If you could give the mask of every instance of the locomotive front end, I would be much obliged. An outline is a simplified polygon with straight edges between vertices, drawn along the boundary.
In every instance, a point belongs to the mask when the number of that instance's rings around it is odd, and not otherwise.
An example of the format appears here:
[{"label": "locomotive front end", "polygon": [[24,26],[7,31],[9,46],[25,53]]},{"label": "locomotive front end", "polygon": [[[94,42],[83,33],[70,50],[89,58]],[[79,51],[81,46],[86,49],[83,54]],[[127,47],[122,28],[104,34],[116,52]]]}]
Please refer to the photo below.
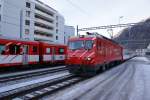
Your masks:
[{"label": "locomotive front end", "polygon": [[68,68],[71,73],[78,74],[78,73],[81,74],[85,72],[85,73],[89,72],[93,72],[91,71],[94,70],[94,66],[93,66],[95,62],[95,48],[94,46],[95,42],[94,38],[71,38],[68,43],[68,50],[67,63],[66,63]]}]

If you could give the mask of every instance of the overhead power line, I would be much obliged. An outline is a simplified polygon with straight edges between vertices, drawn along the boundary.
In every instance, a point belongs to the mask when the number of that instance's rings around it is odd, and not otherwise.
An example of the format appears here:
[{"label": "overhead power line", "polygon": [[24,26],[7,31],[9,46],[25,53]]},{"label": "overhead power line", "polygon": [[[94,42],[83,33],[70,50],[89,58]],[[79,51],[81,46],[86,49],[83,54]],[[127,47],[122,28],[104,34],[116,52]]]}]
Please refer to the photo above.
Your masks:
[{"label": "overhead power line", "polygon": [[128,24],[124,24],[110,25],[105,26],[91,27],[78,29],[78,31],[87,31],[94,30],[107,29],[111,29],[121,27],[127,27],[137,25],[137,23],[126,23]]},{"label": "overhead power line", "polygon": [[65,0],[75,8],[77,9],[82,13],[83,13],[87,15],[90,15],[88,13],[79,6],[74,3],[70,0]]}]

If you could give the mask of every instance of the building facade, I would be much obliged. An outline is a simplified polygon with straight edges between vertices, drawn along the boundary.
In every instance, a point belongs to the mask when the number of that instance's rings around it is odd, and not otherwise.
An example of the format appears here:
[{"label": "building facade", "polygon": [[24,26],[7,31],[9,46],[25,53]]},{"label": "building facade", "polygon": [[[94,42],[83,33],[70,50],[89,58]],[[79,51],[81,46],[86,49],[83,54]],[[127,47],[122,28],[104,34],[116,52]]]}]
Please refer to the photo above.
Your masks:
[{"label": "building facade", "polygon": [[65,21],[63,16],[57,11],[49,6],[38,0],[1,0],[0,3],[0,16],[1,14],[0,21],[0,33],[2,36],[14,38],[19,38],[29,40],[42,41],[55,42],[64,44],[64,35],[65,28],[64,25]]},{"label": "building facade", "polygon": [[64,36],[64,44],[67,44],[68,43],[68,39],[72,36],[75,36],[75,28],[73,26],[69,26],[65,25],[65,26],[64,30],[65,28]]}]

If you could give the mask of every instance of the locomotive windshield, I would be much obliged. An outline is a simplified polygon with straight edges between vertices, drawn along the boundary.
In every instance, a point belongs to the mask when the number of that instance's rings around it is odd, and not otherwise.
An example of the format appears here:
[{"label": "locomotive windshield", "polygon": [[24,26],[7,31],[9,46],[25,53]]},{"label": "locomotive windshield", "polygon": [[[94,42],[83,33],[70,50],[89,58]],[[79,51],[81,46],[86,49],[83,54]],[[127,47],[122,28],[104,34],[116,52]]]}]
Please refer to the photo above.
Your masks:
[{"label": "locomotive windshield", "polygon": [[84,48],[84,41],[71,41],[73,42],[69,42],[69,49],[74,50]]},{"label": "locomotive windshield", "polygon": [[85,42],[85,49],[92,49],[93,45],[93,41],[92,40],[88,40],[86,41]]},{"label": "locomotive windshield", "polygon": [[82,40],[78,41],[73,41],[69,42],[69,49],[71,50],[75,50],[83,48],[86,49],[92,49],[93,45],[93,41],[92,40],[80,41]]}]

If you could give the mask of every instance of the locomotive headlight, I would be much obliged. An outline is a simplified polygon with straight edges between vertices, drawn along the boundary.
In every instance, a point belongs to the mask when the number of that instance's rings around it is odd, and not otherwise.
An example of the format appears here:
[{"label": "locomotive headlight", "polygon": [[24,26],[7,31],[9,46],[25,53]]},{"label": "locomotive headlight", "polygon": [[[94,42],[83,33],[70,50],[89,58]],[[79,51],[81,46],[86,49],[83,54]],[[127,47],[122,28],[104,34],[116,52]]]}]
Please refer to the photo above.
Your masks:
[{"label": "locomotive headlight", "polygon": [[89,61],[92,59],[89,57],[86,59]]}]

